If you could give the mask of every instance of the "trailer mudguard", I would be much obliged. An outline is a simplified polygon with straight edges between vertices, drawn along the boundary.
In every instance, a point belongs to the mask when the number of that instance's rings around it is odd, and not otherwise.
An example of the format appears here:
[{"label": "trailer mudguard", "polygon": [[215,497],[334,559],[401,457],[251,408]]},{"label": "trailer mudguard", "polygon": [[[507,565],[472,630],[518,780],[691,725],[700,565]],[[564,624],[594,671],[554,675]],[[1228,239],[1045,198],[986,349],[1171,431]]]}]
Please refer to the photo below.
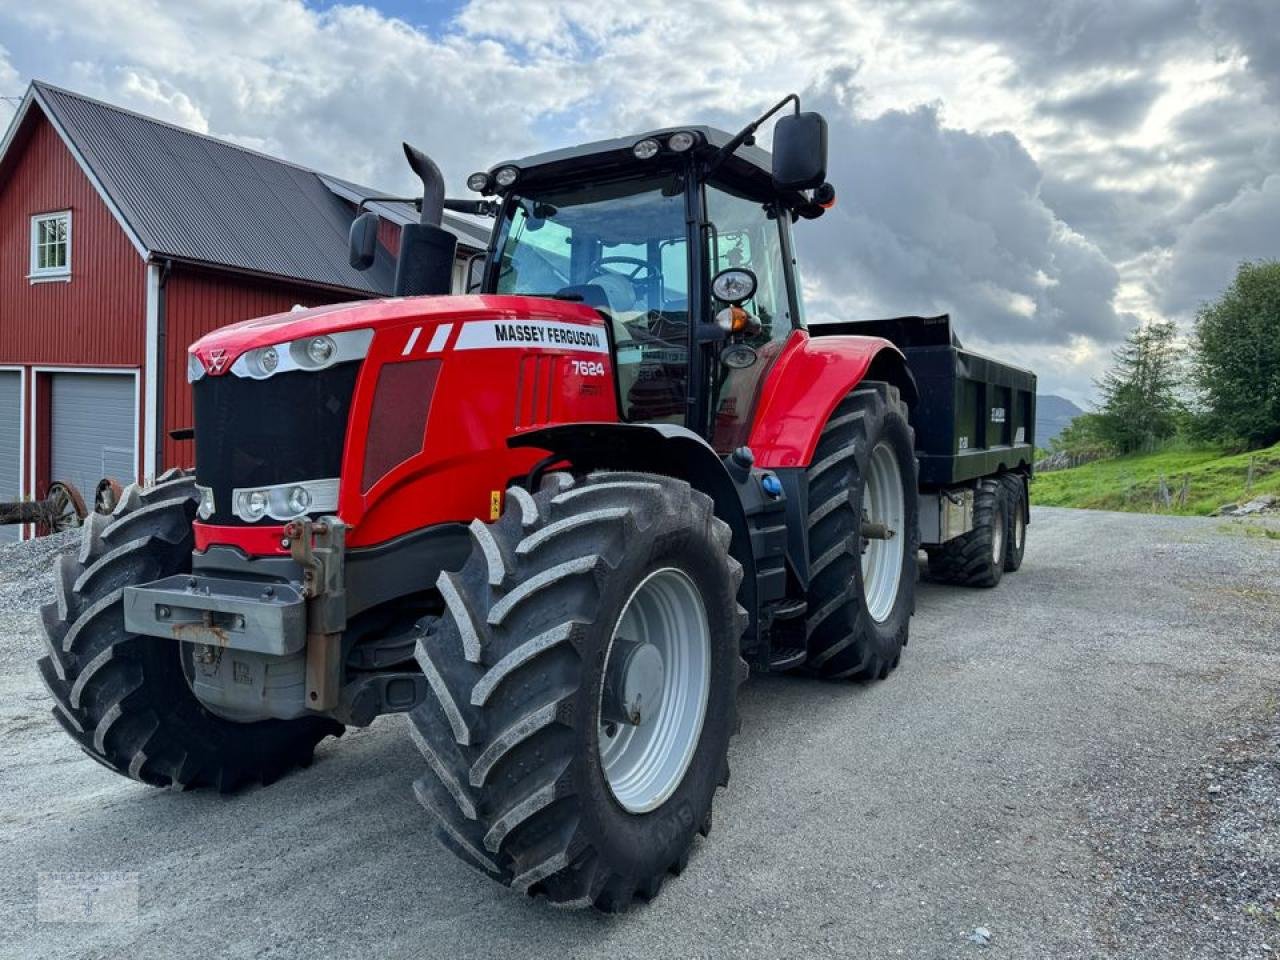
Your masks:
[{"label": "trailer mudguard", "polygon": [[879,337],[845,335],[813,337],[809,331],[799,330],[793,333],[763,382],[749,442],[758,467],[777,469],[809,466],[821,433],[837,404],[864,379],[883,381],[897,387],[910,407],[914,407],[919,393],[901,352],[891,342]]}]

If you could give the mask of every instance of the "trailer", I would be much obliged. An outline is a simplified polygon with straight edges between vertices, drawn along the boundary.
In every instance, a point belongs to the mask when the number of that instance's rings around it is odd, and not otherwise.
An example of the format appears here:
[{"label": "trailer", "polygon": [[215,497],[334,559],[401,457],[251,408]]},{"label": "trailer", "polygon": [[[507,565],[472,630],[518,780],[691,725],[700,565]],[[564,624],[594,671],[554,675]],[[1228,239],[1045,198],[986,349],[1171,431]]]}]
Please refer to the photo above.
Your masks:
[{"label": "trailer", "polygon": [[[934,578],[987,587],[1021,562],[1033,439],[1034,376],[961,349],[946,317],[807,327],[791,230],[825,214],[837,197],[826,177],[827,123],[792,95],[736,134],[701,126],[668,128],[498,163],[466,180],[479,199],[448,199],[436,164],[406,144],[406,158],[423,183],[419,222],[402,231],[395,298],[286,313],[230,326],[190,345],[196,468],[122,491],[110,515],[87,515],[81,551],[60,558],[40,668],[65,731],[104,767],[153,786],[239,788],[309,765],[318,741],[402,712],[421,758],[405,773],[445,848],[498,883],[558,905],[616,911],[653,898],[711,828],[713,800],[727,784],[739,686],[751,672],[801,672],[833,682],[878,682],[899,666],[909,636],[921,548]],[[474,294],[450,296],[455,239],[440,226],[443,209],[494,217],[492,243],[473,271]],[[365,213],[351,227],[352,265],[373,263],[378,219]],[[760,123],[791,106],[774,127],[772,156],[753,144]]]},{"label": "trailer", "polygon": [[948,314],[928,317],[914,316],[825,324],[812,330],[815,335],[855,335],[884,337],[901,349],[921,397],[912,417],[918,463],[920,543],[928,555],[930,576],[940,581],[973,586],[996,586],[1005,571],[1016,571],[1021,565],[1030,515],[1029,485],[1034,474],[1036,374],[965,349]]}]

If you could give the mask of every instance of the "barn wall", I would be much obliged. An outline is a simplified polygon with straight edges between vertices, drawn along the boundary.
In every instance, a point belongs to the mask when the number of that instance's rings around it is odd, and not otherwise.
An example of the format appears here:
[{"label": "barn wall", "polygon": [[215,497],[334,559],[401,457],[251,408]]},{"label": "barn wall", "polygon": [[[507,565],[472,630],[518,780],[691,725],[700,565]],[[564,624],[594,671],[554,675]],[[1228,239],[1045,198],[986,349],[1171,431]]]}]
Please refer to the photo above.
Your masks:
[{"label": "barn wall", "polygon": [[186,380],[187,347],[203,335],[228,324],[291,310],[294,305],[315,306],[352,299],[357,297],[300,285],[290,285],[175,265],[165,284],[163,294],[164,355],[163,448],[163,467],[192,467],[193,447],[191,441],[175,441],[168,436],[170,430],[193,426],[191,388]]},{"label": "barn wall", "polygon": [[[143,260],[47,119],[38,115],[25,144],[14,143],[0,186],[0,364],[39,364],[107,366],[139,366],[143,360],[144,335],[145,267]],[[71,209],[71,280],[33,283],[27,279],[30,263],[30,218],[33,214]]]}]

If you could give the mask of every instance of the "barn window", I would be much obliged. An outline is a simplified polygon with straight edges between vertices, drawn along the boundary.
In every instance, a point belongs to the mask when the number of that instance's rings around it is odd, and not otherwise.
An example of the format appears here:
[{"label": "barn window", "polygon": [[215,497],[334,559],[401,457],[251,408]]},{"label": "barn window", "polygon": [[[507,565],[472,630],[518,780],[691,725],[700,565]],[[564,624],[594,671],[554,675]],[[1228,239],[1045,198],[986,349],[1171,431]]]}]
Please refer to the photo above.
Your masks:
[{"label": "barn window", "polygon": [[71,211],[34,215],[31,220],[31,253],[29,278],[33,281],[45,279],[69,278],[71,257]]}]

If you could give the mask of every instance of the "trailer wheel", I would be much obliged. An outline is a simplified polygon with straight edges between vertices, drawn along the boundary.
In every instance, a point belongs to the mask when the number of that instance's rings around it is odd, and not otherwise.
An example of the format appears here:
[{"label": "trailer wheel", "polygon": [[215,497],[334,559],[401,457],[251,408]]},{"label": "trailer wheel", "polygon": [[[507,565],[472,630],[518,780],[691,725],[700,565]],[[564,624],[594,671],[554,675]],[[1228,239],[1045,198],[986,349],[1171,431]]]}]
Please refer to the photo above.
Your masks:
[{"label": "trailer wheel", "polygon": [[270,783],[294,767],[309,765],[317,741],[343,730],[335,721],[320,717],[241,724],[219,718],[204,708],[190,689],[181,662],[179,643],[125,632],[122,597],[123,587],[189,571],[194,539],[191,527],[198,501],[193,478],[173,470],[150,488],[128,487],[112,515],[88,514],[79,555],[61,555],[55,569],[57,601],[41,608],[46,650],[37,667],[54,698],[54,716],[89,756],[118,773],[155,786],[216,786],[225,793],[246,782]]},{"label": "trailer wheel", "polygon": [[973,530],[928,551],[930,579],[951,584],[980,587],[995,587],[1000,581],[1005,568],[1009,513],[1006,486],[999,479],[985,479],[978,482],[974,503],[974,525]]},{"label": "trailer wheel", "polygon": [[410,731],[428,763],[414,790],[436,821],[438,838],[455,855],[503,884],[561,905],[615,911],[656,895],[666,875],[684,869],[695,834],[709,831],[714,793],[728,781],[727,748],[737,724],[737,688],[748,672],[739,650],[747,615],[735,600],[743,568],[728,555],[729,527],[713,515],[711,500],[677,479],[637,473],[597,473],[576,481],[566,476],[535,494],[511,487],[499,521],[472,524],[473,548],[466,565],[436,581],[446,608],[442,617],[425,620],[415,653],[432,693],[410,716]]},{"label": "trailer wheel", "polygon": [[1007,519],[1005,555],[1003,568],[1005,572],[1016,572],[1020,568],[1025,550],[1028,505],[1025,480],[1020,474],[1006,473],[999,477],[1006,489]]},{"label": "trailer wheel", "polygon": [[916,464],[906,407],[896,387],[867,382],[851,393],[833,412],[819,440],[808,476],[809,514],[808,667],[825,677],[872,681],[886,677],[898,664],[913,612],[918,542]]}]

